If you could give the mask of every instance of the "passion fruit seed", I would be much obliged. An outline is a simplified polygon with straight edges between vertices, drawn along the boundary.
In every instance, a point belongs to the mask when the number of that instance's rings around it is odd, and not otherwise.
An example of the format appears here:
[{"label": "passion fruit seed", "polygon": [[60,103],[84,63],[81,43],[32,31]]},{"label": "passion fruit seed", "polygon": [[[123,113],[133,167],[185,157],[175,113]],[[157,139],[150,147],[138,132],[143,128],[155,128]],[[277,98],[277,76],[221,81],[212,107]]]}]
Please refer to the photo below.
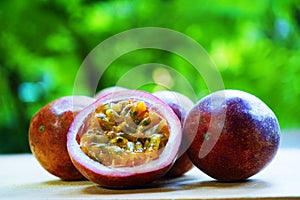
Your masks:
[{"label": "passion fruit seed", "polygon": [[158,158],[161,152],[167,143],[170,133],[168,125],[165,119],[159,115],[155,111],[151,111],[143,101],[127,100],[97,106],[94,112],[91,116],[91,124],[88,131],[83,134],[80,139],[80,144],[82,151],[95,161],[97,161],[106,166],[117,167],[129,167],[141,165]]}]

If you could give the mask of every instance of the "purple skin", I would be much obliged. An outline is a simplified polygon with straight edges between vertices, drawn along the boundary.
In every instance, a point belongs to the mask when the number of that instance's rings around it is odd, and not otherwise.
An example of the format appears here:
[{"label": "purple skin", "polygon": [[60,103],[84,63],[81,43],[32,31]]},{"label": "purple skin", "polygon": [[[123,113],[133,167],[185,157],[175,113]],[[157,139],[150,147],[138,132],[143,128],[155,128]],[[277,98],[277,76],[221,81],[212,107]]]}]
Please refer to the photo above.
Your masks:
[{"label": "purple skin", "polygon": [[[172,109],[175,113],[183,125],[183,123],[188,113],[190,109],[191,110],[194,105],[194,103],[186,96],[180,93],[171,91],[159,91],[154,93],[152,93],[156,96],[167,103]],[[169,177],[177,177],[181,176],[193,168],[193,164],[186,153],[187,148],[182,142],[181,147],[179,152],[179,156],[178,158],[172,167],[165,176]]]},{"label": "purple skin", "polygon": [[[98,184],[103,187],[110,188],[136,188],[154,181],[165,175],[172,165],[175,160],[181,143],[182,129],[181,124],[178,118],[169,106],[164,102],[148,92],[136,90],[124,90],[126,91],[121,91],[114,94],[110,94],[98,99],[93,103],[78,113],[70,127],[68,133],[67,147],[69,155],[77,169],[88,179],[93,182]],[[148,106],[156,111],[160,115],[166,119],[169,125],[170,135],[169,134],[168,142],[161,153],[159,159],[157,159],[148,163],[134,167],[118,168],[108,167],[98,162],[92,161],[89,156],[82,151],[78,142],[78,138],[90,128],[91,124],[90,125],[91,120],[90,115],[97,107],[98,104],[103,105],[112,102],[117,102],[131,99],[139,101],[144,101]]]},{"label": "purple skin", "polygon": [[97,93],[96,93],[94,98],[97,99],[98,99],[109,94],[121,91],[127,90],[128,89],[118,86],[111,86],[113,87],[109,87],[101,90]]},{"label": "purple skin", "polygon": [[[191,140],[191,145],[188,150],[188,154],[195,166],[208,175],[217,180],[226,182],[241,181],[253,176],[267,166],[275,156],[279,146],[280,138],[280,129],[279,124],[275,115],[269,107],[256,97],[245,92],[234,90],[225,90],[213,93],[200,100],[187,116],[184,126],[184,131]],[[210,149],[208,144],[214,144]],[[219,125],[219,131],[216,130]]]},{"label": "purple skin", "polygon": [[79,180],[84,178],[75,167],[72,163],[67,150],[67,145],[66,147],[68,130],[76,114],[95,101],[93,98],[82,96],[67,96],[54,100],[43,107],[31,118],[28,134],[29,143],[32,153],[44,169],[45,169],[50,173],[64,180]]},{"label": "purple skin", "polygon": [[160,91],[153,93],[153,95],[159,98],[168,104],[179,118],[182,124],[183,124],[185,118],[188,113],[192,108],[194,105],[194,103],[186,96],[180,93],[172,91],[162,90],[164,91]]}]

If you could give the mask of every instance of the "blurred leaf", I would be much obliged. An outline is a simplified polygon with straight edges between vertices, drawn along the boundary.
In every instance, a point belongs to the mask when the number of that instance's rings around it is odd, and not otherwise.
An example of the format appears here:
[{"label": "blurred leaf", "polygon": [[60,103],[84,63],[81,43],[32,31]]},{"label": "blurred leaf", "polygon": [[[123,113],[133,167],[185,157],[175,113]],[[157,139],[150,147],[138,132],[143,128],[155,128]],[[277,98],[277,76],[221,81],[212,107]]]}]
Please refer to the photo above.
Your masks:
[{"label": "blurred leaf", "polygon": [[[139,27],[152,26],[164,27],[179,31],[192,38],[203,46],[216,64],[222,76],[226,88],[230,88],[244,90],[257,96],[267,103],[278,116],[282,129],[300,127],[299,105],[300,97],[300,38],[300,3],[296,0],[283,1],[279,0],[270,1],[266,0],[240,1],[213,0],[193,1],[177,0],[173,1],[145,0],[138,1],[120,0],[105,1],[87,0],[39,0],[27,1],[11,0],[9,1],[0,1],[0,78],[1,99],[0,128],[2,139],[0,143],[0,153],[17,152],[28,152],[27,130],[31,118],[35,112],[47,103],[61,96],[72,95],[75,80],[78,70],[84,59],[97,45],[109,37],[126,30]],[[158,50],[143,49],[131,52],[116,59],[103,74],[98,84],[98,90],[114,85],[127,76],[134,67],[149,63],[158,63],[162,66],[154,66],[152,71],[146,72],[135,78],[136,83],[157,78],[157,70],[169,69],[165,77],[169,77],[169,82],[160,81],[173,89],[188,95],[185,78],[190,83],[196,95],[194,101],[198,100],[209,93],[206,83],[193,66],[178,55]],[[139,89],[143,89],[151,92],[165,86],[155,84],[150,82],[144,85],[139,85]],[[85,75],[88,83],[95,74],[91,72]]]}]

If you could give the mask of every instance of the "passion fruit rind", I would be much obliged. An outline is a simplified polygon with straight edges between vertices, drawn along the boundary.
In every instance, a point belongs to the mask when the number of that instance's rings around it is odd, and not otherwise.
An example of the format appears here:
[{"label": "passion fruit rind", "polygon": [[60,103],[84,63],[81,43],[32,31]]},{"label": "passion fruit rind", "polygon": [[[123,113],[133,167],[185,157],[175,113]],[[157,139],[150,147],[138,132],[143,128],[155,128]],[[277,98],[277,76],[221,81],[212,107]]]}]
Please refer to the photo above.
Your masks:
[{"label": "passion fruit rind", "polygon": [[124,188],[141,186],[151,182],[163,176],[169,169],[176,159],[180,144],[182,135],[181,124],[178,118],[171,108],[161,100],[147,92],[135,90],[127,90],[109,94],[102,97],[79,113],[75,118],[69,130],[67,143],[68,151],[73,163],[82,174],[88,179],[104,187],[113,188]]},{"label": "passion fruit rind", "polygon": [[31,119],[29,129],[28,136],[30,148],[33,154],[43,168],[53,175],[65,180],[79,180],[84,178],[72,163],[67,150],[67,136],[68,130],[73,120],[75,115],[85,107],[94,102],[95,99],[84,96],[66,96],[57,99],[49,103],[39,110]]},{"label": "passion fruit rind", "polygon": [[[194,107],[194,103],[191,99],[184,95],[178,92],[165,90],[155,92],[152,94],[159,98],[165,102],[170,106],[177,116],[183,125],[185,119],[190,110]],[[189,144],[185,142],[184,141],[185,136],[184,138],[183,136],[182,141],[178,155],[178,157],[176,161],[172,167],[165,176],[172,178],[181,176],[192,169],[194,165],[193,164],[189,158],[186,152],[189,146]]]},{"label": "passion fruit rind", "polygon": [[184,124],[184,131],[191,141],[191,144],[187,152],[193,163],[197,167],[203,172],[215,179],[226,182],[241,181],[247,179],[260,171],[268,165],[274,158],[279,147],[280,137],[280,127],[276,116],[270,108],[262,101],[258,98],[246,92],[235,90],[222,90],[213,93],[201,99],[189,113]]},{"label": "passion fruit rind", "polygon": [[95,94],[94,98],[97,99],[98,99],[108,94],[112,94],[113,93],[123,91],[128,89],[120,86],[110,86],[112,87],[108,87],[101,90],[97,93]]},{"label": "passion fruit rind", "polygon": [[170,106],[177,116],[183,125],[186,116],[189,112],[194,106],[195,105],[193,101],[188,97],[183,94],[178,92],[165,90],[163,90],[155,92],[152,94],[162,100]]}]

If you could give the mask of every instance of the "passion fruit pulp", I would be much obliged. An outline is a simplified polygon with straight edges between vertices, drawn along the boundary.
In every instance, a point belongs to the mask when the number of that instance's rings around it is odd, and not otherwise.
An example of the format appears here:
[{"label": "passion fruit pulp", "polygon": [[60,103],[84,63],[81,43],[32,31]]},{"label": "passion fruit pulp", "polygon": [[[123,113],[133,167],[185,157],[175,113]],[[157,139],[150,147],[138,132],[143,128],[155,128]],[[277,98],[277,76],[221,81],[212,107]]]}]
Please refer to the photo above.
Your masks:
[{"label": "passion fruit pulp", "polygon": [[76,116],[69,130],[67,145],[69,154],[74,164],[81,173],[88,179],[104,187],[113,188],[124,188],[140,186],[151,182],[163,176],[171,166],[176,158],[181,141],[181,125],[179,120],[170,107],[161,100],[149,93],[143,91],[131,90],[123,91],[109,94],[99,99],[94,103],[83,110]]},{"label": "passion fruit pulp", "polygon": [[95,101],[94,99],[83,96],[67,96],[55,100],[49,103],[42,108],[33,116],[31,120],[28,134],[30,147],[33,154],[40,164],[45,169],[50,173],[64,180],[78,180],[84,178],[78,170],[74,166],[72,163],[67,150],[67,136],[68,130],[73,120],[75,115],[85,107]]},{"label": "passion fruit pulp", "polygon": [[[157,91],[152,94],[159,98],[165,102],[170,106],[177,116],[181,122],[182,126],[187,115],[194,105],[193,101],[186,96],[178,92],[163,90],[161,91]],[[188,148],[189,145],[185,143],[182,141],[179,152],[179,155],[176,161],[172,167],[165,176],[170,177],[177,177],[181,176],[193,168],[193,164],[188,156],[186,152]]]},{"label": "passion fruit pulp", "polygon": [[188,154],[195,166],[208,175],[217,180],[228,182],[244,180],[256,174],[268,165],[274,157],[279,147],[280,135],[280,129],[278,121],[274,113],[266,104],[256,97],[245,92],[234,90],[222,90],[211,94],[200,100],[188,115],[184,124],[184,133],[190,137],[191,144],[188,150]]},{"label": "passion fruit pulp", "polygon": [[144,101],[127,100],[113,103],[108,103],[104,105],[98,105],[91,117],[92,123],[89,130],[81,136],[80,141],[81,148],[88,156],[106,166],[117,167],[132,167],[137,166],[158,158],[161,150],[165,147],[169,137],[169,129],[165,119],[161,117],[156,113],[149,110]]}]

